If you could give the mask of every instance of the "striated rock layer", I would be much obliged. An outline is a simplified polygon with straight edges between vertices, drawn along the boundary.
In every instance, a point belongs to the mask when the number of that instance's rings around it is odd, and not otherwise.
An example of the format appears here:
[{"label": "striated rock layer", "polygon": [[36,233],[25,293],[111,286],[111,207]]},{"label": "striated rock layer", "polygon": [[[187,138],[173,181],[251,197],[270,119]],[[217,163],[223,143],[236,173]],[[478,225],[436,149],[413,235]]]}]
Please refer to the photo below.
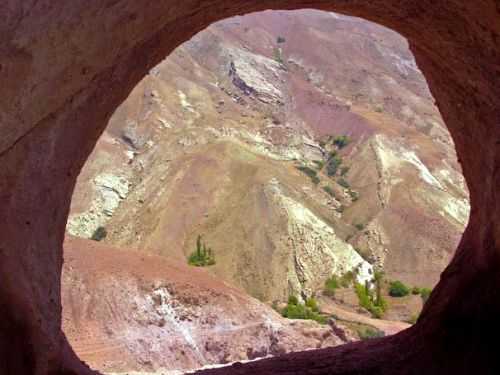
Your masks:
[{"label": "striated rock layer", "polygon": [[250,2],[245,0],[221,1],[81,1],[63,2],[24,0],[3,2],[0,6],[0,73],[2,77],[0,108],[0,229],[0,312],[0,371],[7,374],[80,374],[91,373],[75,356],[61,332],[61,294],[62,244],[71,195],[78,173],[114,110],[146,73],[177,46],[212,22],[225,17],[270,8],[277,9],[311,7],[364,17],[394,29],[407,38],[453,138],[470,193],[471,211],[469,223],[450,266],[446,269],[416,325],[395,336],[336,348],[305,352],[214,371],[220,373],[295,373],[314,372],[318,374],[495,373],[499,371],[494,342],[499,336],[497,320],[500,313],[498,290],[500,283],[500,135],[498,98],[500,94],[498,62],[500,58],[500,4],[495,0],[438,2],[429,0],[323,1],[286,0]]}]

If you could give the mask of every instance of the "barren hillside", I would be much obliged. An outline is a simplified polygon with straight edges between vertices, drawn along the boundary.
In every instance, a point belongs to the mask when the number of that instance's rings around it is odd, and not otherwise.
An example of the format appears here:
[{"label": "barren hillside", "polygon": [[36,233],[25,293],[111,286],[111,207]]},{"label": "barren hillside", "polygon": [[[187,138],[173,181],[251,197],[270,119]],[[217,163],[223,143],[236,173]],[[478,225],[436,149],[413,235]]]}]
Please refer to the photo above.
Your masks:
[{"label": "barren hillside", "polygon": [[[196,237],[201,234],[216,253],[217,263],[212,269],[213,273],[266,301],[283,300],[291,293],[312,294],[332,272],[340,274],[362,262],[367,273],[371,264],[382,267],[389,277],[424,286],[432,286],[449,259],[468,217],[467,195],[451,140],[403,38],[388,30],[354,18],[313,11],[271,12],[234,18],[213,25],[178,49],[144,79],[115,114],[80,177],[74,196],[68,231],[75,236],[90,237],[99,226],[106,227],[106,243],[140,249],[182,261],[194,249]],[[334,176],[329,176],[329,159],[333,150],[341,162]],[[339,135],[348,135],[350,143],[341,149],[332,143]],[[311,170],[318,175],[318,184],[306,175]]]},{"label": "barren hillside", "polygon": [[[468,196],[452,142],[404,39],[391,31],[359,19],[313,11],[294,12],[268,12],[225,20],[210,27],[182,46],[149,73],[115,113],[82,172],[75,190],[67,230],[70,235],[103,242],[69,238],[66,245],[63,297],[65,331],[79,355],[103,371],[147,371],[184,369],[314,347],[336,345],[348,339],[357,339],[368,326],[388,335],[408,326],[400,321],[414,321],[423,304],[420,296],[388,297],[388,281],[399,280],[416,287],[433,287],[450,258],[469,216]],[[386,281],[381,290],[389,303],[383,317],[394,322],[373,319],[359,304],[353,285],[340,287],[333,296],[321,296],[327,279],[355,273],[360,286],[372,282],[376,270],[384,270]],[[316,323],[282,319],[269,305],[280,309],[291,295],[303,300],[316,295],[323,315],[336,317],[340,323],[334,330]],[[199,235],[214,257],[216,263],[203,269],[187,266],[187,258],[194,252]]]}]

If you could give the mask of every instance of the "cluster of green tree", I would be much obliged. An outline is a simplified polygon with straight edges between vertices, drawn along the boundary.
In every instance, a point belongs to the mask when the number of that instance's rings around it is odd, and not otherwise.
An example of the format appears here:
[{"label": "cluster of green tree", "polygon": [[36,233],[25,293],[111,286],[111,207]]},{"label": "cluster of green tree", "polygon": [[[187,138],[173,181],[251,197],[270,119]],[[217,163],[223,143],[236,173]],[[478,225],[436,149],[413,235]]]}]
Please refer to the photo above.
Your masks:
[{"label": "cluster of green tree", "polygon": [[429,288],[420,288],[416,286],[412,288],[406,285],[402,282],[398,280],[391,282],[389,286],[389,295],[393,297],[402,297],[406,296],[410,294],[410,291],[414,295],[420,295],[425,304],[428,299],[432,290]]},{"label": "cluster of green tree", "polygon": [[332,151],[328,160],[326,164],[326,169],[328,177],[332,177],[336,175],[339,168],[343,161],[341,157],[338,155],[336,151]]},{"label": "cluster of green tree", "polygon": [[207,248],[205,243],[201,241],[201,235],[198,235],[197,240],[196,246],[196,250],[188,257],[188,264],[194,266],[201,267],[215,265],[215,257],[211,248]]},{"label": "cluster of green tree", "polygon": [[355,281],[355,290],[358,297],[359,305],[364,308],[371,313],[373,317],[380,319],[387,308],[387,303],[382,296],[382,292],[383,272],[379,271],[375,271],[373,280],[374,288],[370,288],[370,284],[368,281],[363,285]]},{"label": "cluster of green tree", "polygon": [[296,167],[296,168],[308,176],[309,176],[312,182],[317,185],[320,181],[319,177],[317,175],[317,171],[307,166],[303,165],[299,166]]},{"label": "cluster of green tree", "polygon": [[335,294],[335,290],[341,287],[347,288],[353,285],[356,281],[358,272],[359,272],[357,268],[355,268],[351,271],[345,272],[342,276],[338,277],[335,275],[333,275],[328,279],[325,282],[323,293],[324,294],[333,298]]},{"label": "cluster of green tree", "polygon": [[327,318],[321,314],[317,302],[314,298],[308,298],[304,304],[300,303],[297,297],[291,295],[288,300],[287,306],[281,311],[282,316],[291,319],[302,319],[313,320],[319,323],[323,324],[327,324]]},{"label": "cluster of green tree", "polygon": [[370,283],[367,281],[364,286],[357,281],[357,276],[358,270],[354,269],[353,271],[349,271],[340,277],[340,279],[333,275],[325,282],[323,293],[328,296],[334,297],[336,289],[342,286],[342,287],[346,288],[354,285],[356,293],[358,297],[359,305],[369,311],[375,318],[381,318],[387,307],[387,303],[382,296],[382,292],[383,272],[379,271],[375,271],[373,280],[374,288],[370,288]]},{"label": "cluster of green tree", "polygon": [[320,142],[320,144],[323,148],[328,143],[330,143],[338,149],[330,152],[329,157],[326,163],[326,167],[327,175],[331,177],[336,175],[340,167],[340,172],[341,176],[343,176],[349,171],[349,167],[345,166],[341,168],[341,165],[343,161],[340,155],[338,155],[337,151],[348,145],[350,141],[349,137],[345,135],[340,136],[330,136],[327,142]]},{"label": "cluster of green tree", "polygon": [[328,296],[333,297],[335,296],[335,292],[339,287],[339,282],[336,276],[332,275],[330,278],[325,281],[324,290],[323,289],[323,294]]}]

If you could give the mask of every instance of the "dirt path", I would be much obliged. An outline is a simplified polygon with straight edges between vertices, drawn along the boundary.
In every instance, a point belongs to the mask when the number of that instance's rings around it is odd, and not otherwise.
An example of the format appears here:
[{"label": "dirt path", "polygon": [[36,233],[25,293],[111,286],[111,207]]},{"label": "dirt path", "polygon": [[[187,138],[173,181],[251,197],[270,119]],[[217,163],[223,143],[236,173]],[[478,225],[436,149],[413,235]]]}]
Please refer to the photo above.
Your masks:
[{"label": "dirt path", "polygon": [[374,327],[382,331],[387,335],[395,334],[405,329],[410,327],[410,324],[397,321],[391,321],[379,319],[374,319],[348,310],[340,306],[334,302],[323,297],[320,301],[321,311],[326,314],[335,315],[340,320],[342,320],[369,325]]}]

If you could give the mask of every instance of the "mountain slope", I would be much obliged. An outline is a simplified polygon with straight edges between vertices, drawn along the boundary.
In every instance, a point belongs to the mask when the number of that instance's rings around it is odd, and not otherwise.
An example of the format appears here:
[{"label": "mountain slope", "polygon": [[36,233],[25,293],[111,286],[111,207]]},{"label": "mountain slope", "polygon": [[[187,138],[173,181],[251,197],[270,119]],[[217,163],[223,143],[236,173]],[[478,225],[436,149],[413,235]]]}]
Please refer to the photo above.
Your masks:
[{"label": "mountain slope", "polygon": [[[423,78],[419,72],[403,38],[390,31],[358,19],[314,11],[269,12],[230,19],[213,25],[179,48],[145,78],[118,109],[81,174],[74,195],[68,229],[71,234],[89,238],[100,226],[107,229],[106,243],[128,248],[136,248],[183,262],[194,249],[198,234],[215,251],[216,263],[209,271],[265,301],[285,300],[290,293],[309,297],[320,290],[327,277],[360,268],[362,280],[371,278],[372,266],[383,268],[389,279],[400,279],[413,285],[432,287],[449,260],[468,218],[467,193],[452,143]],[[347,135],[350,141],[339,147],[338,136]]]}]

